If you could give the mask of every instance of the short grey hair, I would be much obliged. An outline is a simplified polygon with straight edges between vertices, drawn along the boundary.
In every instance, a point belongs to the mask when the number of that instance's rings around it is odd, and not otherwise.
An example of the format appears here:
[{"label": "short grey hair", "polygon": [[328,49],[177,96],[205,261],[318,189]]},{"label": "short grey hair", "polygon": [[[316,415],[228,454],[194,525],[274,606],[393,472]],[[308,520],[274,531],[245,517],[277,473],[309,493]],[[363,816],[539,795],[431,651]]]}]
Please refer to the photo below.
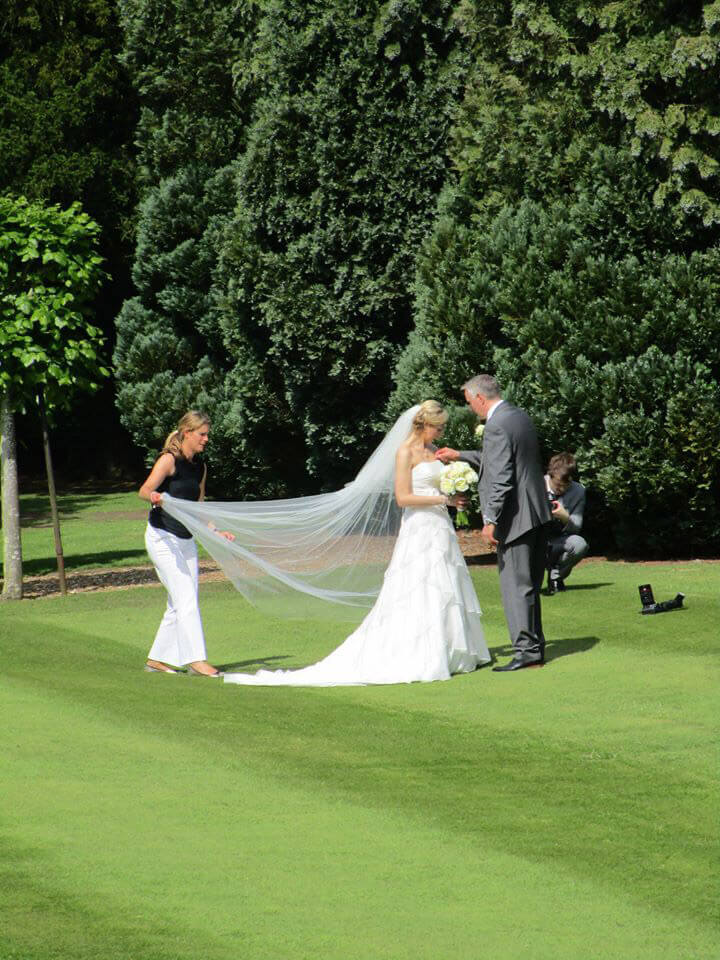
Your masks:
[{"label": "short grey hair", "polygon": [[463,385],[462,390],[467,392],[474,396],[481,395],[488,399],[495,399],[501,397],[501,391],[497,380],[492,375],[486,374],[481,374],[471,378]]}]

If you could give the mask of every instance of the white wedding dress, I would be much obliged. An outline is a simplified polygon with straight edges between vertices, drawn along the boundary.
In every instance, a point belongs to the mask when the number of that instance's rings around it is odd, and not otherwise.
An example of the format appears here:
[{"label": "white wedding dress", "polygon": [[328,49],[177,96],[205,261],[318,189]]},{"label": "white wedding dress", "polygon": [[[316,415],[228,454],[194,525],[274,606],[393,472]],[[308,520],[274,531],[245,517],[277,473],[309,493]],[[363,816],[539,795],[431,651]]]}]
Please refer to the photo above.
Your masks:
[{"label": "white wedding dress", "polygon": [[[473,671],[491,658],[484,639],[479,604],[447,510],[443,505],[405,508],[397,541],[376,602],[357,630],[324,659],[310,666],[295,670],[259,671],[253,674],[227,673],[225,683],[252,685],[320,686],[409,683],[448,679],[453,674]],[[428,460],[412,468],[413,492],[419,495],[438,495],[442,463]]]}]

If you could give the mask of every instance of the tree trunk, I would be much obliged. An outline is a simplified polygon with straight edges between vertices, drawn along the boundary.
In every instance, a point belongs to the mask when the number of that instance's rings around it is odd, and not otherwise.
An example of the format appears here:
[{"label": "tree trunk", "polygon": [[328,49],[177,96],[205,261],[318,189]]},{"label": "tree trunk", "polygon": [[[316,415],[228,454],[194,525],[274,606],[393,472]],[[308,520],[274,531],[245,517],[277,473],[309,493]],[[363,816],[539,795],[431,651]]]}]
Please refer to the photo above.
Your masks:
[{"label": "tree trunk", "polygon": [[6,392],[0,399],[0,445],[2,504],[2,521],[4,550],[3,583],[2,600],[21,600],[23,590],[21,537],[17,461],[14,413],[11,406],[10,397]]},{"label": "tree trunk", "polygon": [[62,595],[67,595],[67,589],[64,564],[64,557],[61,538],[58,508],[52,461],[48,427],[43,394],[38,394],[38,404],[40,412],[45,460],[55,544],[55,548],[58,570],[60,591]]}]

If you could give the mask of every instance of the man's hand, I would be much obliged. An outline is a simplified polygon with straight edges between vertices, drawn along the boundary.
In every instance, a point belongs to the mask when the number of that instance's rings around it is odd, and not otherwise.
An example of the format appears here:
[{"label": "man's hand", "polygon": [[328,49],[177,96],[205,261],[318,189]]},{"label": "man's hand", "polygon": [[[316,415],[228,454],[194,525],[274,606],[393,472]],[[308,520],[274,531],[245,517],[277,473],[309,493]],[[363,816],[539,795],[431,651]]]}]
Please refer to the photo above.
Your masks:
[{"label": "man's hand", "polygon": [[497,546],[498,542],[495,536],[495,529],[496,525],[492,523],[483,526],[481,533],[481,538],[487,542],[491,546]]},{"label": "man's hand", "polygon": [[444,463],[446,463],[459,460],[460,455],[458,451],[451,448],[443,447],[436,451],[435,456],[435,460],[440,460]]}]

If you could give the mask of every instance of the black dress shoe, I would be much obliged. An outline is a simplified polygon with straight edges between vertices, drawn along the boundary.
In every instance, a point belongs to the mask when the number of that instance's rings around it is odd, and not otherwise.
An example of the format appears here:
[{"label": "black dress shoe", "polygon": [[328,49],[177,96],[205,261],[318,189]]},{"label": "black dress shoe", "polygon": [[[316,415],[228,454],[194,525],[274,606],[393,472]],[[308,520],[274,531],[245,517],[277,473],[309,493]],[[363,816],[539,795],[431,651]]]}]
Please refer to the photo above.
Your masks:
[{"label": "black dress shoe", "polygon": [[560,592],[564,592],[566,590],[566,586],[563,580],[558,578],[559,579],[549,579],[547,589],[547,595],[550,596]]},{"label": "black dress shoe", "polygon": [[532,660],[522,657],[516,657],[508,663],[503,666],[497,666],[493,667],[493,672],[508,672],[531,667],[540,667],[544,664],[542,660]]}]

